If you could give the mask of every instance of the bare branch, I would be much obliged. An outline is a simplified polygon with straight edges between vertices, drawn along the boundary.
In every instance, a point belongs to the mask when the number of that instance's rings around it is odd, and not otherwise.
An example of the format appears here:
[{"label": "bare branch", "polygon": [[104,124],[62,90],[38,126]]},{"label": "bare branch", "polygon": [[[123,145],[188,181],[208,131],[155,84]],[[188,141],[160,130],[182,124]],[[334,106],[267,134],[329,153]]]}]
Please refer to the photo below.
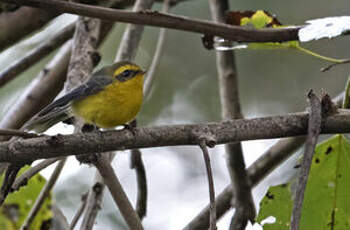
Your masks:
[{"label": "bare branch", "polygon": [[25,138],[32,138],[42,136],[41,134],[31,133],[26,132],[24,131],[8,129],[0,129],[0,136],[4,136],[11,137],[15,136]]},{"label": "bare branch", "polygon": [[[62,156],[77,155],[86,153],[89,154],[97,152],[101,152],[139,148],[168,146],[183,145],[196,145],[197,132],[210,133],[215,136],[217,144],[240,141],[277,138],[290,137],[304,135],[307,133],[307,127],[308,113],[302,112],[280,116],[271,116],[259,118],[247,119],[240,119],[216,123],[210,123],[186,125],[175,125],[148,127],[142,127],[134,128],[132,133],[128,130],[116,130],[97,133],[88,133],[64,135],[59,135],[48,137],[43,137],[0,143],[0,162],[23,162]],[[350,114],[349,110],[338,109],[339,113],[327,117],[323,120],[323,124],[321,130],[321,134],[343,133],[350,132]]]},{"label": "bare branch", "polygon": [[148,195],[147,180],[146,173],[143,161],[142,160],[141,151],[138,149],[132,149],[131,152],[131,169],[135,169],[136,173],[137,185],[137,197],[136,208],[135,208],[138,215],[141,220],[146,216],[147,212],[147,199]]},{"label": "bare branch", "polygon": [[60,46],[70,38],[72,37],[74,31],[75,25],[71,24],[65,28],[52,38],[42,43],[37,47],[26,54],[21,58],[13,63],[9,66],[0,72],[0,87],[4,85],[12,80],[27,69],[40,60],[46,56],[58,47]]},{"label": "bare branch", "polygon": [[22,7],[12,12],[2,12],[0,15],[0,29],[1,27],[0,36],[0,52],[4,49],[17,42],[34,31],[39,29],[52,19],[56,17],[58,14],[52,11],[44,9],[37,9],[30,7]]},{"label": "bare branch", "polygon": [[[252,187],[256,185],[267,176],[285,160],[288,158],[298,149],[305,143],[306,138],[304,135],[299,137],[293,137],[285,138],[280,140],[272,146],[260,157],[247,169],[247,172],[251,182],[252,182]],[[227,186],[216,198],[217,210],[217,217],[220,218],[231,208],[230,201],[233,195],[231,186]],[[210,209],[208,204],[183,230],[199,230],[203,229],[208,228],[209,224],[209,215]],[[344,92],[334,98],[333,101],[338,107],[341,107],[344,96]]]},{"label": "bare branch", "polygon": [[308,94],[308,98],[311,106],[310,110],[308,128],[308,134],[306,142],[305,150],[302,163],[297,186],[292,214],[291,223],[291,230],[298,230],[301,216],[304,197],[304,193],[306,188],[308,177],[309,172],[311,165],[313,156],[317,142],[321,129],[322,116],[321,109],[321,103],[318,97],[314,94],[312,90]]},{"label": "bare branch", "polygon": [[138,216],[134,210],[117,177],[108,159],[104,157],[100,157],[94,164],[98,170],[109,190],[122,215],[124,218],[130,229],[134,229],[136,230],[143,229],[141,222]]},{"label": "bare branch", "polygon": [[[159,34],[155,52],[153,57],[152,62],[147,72],[145,79],[143,91],[144,91],[144,96],[146,100],[149,96],[152,84],[154,79],[156,68],[157,68],[160,61],[161,56],[165,40],[166,34],[166,29],[162,28],[161,28],[159,32]],[[166,14],[169,10],[169,5],[170,0],[164,0],[164,1],[162,12]]]},{"label": "bare branch", "polygon": [[19,190],[20,187],[26,185],[29,180],[38,173],[42,170],[46,168],[51,165],[57,161],[61,159],[62,158],[51,158],[53,159],[48,159],[44,160],[35,166],[32,167],[25,172],[20,175],[15,181],[12,186],[12,190],[15,191]]},{"label": "bare branch", "polygon": [[[138,25],[128,24],[123,35],[117,54],[115,58],[115,62],[122,61],[120,60],[130,61],[134,59],[136,55],[140,40],[144,29],[144,25]],[[141,1],[136,1],[134,6],[133,8],[133,12],[143,11],[151,9],[151,8],[153,4],[154,0],[145,0]]]},{"label": "bare branch", "polygon": [[202,140],[199,145],[203,153],[204,160],[206,168],[207,174],[209,191],[210,203],[210,220],[209,229],[212,230],[216,230],[216,210],[215,197],[215,193],[213,177],[211,168],[209,152],[206,145],[205,140]]},{"label": "bare branch", "polygon": [[99,211],[101,208],[102,200],[103,196],[103,192],[105,188],[105,184],[100,182],[104,180],[103,179],[98,172],[96,173],[94,178],[94,182],[92,187],[88,193],[88,195],[85,208],[85,214],[81,224],[80,229],[88,230],[93,229],[94,223],[95,225],[95,220]]},{"label": "bare branch", "polygon": [[67,159],[62,159],[57,165],[53,173],[41,191],[26,219],[22,225],[20,229],[25,230],[29,229],[32,222],[39,211],[44,201],[48,196],[53,187],[57,180],[65,164],[66,160]]},{"label": "bare branch", "polygon": [[[235,205],[235,213],[231,222],[230,229],[234,230],[244,230],[249,220],[253,223],[256,213],[255,208],[250,187],[250,182],[247,175],[241,143],[237,142],[238,143],[230,143],[225,146],[226,152],[226,162],[230,174],[232,187],[235,195],[232,201]],[[233,51],[216,51],[220,98],[222,111],[222,119],[237,119],[242,118],[239,96],[237,71],[235,63],[235,57]],[[225,14],[229,9],[229,5],[228,1],[210,0],[209,2],[212,16],[215,22],[225,23]]]},{"label": "bare branch", "polygon": [[168,28],[218,36],[234,41],[247,42],[278,42],[294,40],[298,40],[298,32],[301,27],[302,26],[276,29],[254,29],[215,23],[203,20],[191,19],[186,17],[178,16],[156,12],[145,11],[137,12],[133,12],[86,5],[82,4],[56,0],[1,0],[1,1],[43,8],[48,8],[61,13],[69,13],[99,18],[105,20],[122,22]]},{"label": "bare branch", "polygon": [[45,106],[52,101],[61,90],[63,86],[63,82],[65,81],[67,69],[71,52],[71,45],[68,41],[59,51],[55,56],[45,67],[24,92],[14,105],[13,105],[0,122],[0,127],[5,128],[18,129],[28,120],[36,113]]},{"label": "bare branch", "polygon": [[81,216],[82,215],[87,204],[87,201],[88,193],[84,193],[86,194],[82,195],[81,200],[81,204],[78,209],[72,220],[71,225],[70,223],[69,229],[72,230],[74,229]]}]

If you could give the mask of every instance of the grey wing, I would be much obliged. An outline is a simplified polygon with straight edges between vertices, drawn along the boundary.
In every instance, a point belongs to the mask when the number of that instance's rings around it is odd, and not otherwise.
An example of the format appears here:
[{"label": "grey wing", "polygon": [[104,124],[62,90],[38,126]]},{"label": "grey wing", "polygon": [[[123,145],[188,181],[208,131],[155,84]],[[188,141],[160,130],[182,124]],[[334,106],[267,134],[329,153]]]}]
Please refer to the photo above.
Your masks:
[{"label": "grey wing", "polygon": [[95,76],[85,83],[71,91],[71,92],[56,100],[47,106],[37,114],[25,125],[25,129],[34,130],[38,132],[44,132],[50,127],[59,122],[67,119],[72,116],[70,109],[71,102],[75,100],[84,98],[90,95],[95,94],[102,90],[105,86],[111,82],[111,80],[102,75],[100,76]]},{"label": "grey wing", "polygon": [[85,83],[74,89],[70,92],[58,99],[53,102],[47,106],[36,115],[39,116],[43,116],[50,112],[56,108],[62,107],[69,106],[73,100],[81,99],[86,97],[97,93],[103,89],[105,85],[106,85],[112,82],[110,80],[103,76],[95,76],[95,77],[91,79]]}]

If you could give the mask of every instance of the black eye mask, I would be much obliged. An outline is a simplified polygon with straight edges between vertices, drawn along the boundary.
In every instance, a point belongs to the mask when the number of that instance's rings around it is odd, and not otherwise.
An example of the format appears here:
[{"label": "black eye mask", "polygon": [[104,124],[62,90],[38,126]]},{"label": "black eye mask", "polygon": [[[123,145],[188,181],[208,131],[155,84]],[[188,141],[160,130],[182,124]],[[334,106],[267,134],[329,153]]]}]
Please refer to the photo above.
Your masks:
[{"label": "black eye mask", "polygon": [[116,76],[116,80],[117,79],[122,82],[123,82],[134,77],[139,73],[143,71],[139,70],[132,70],[128,69],[130,70],[125,70],[121,73]]}]

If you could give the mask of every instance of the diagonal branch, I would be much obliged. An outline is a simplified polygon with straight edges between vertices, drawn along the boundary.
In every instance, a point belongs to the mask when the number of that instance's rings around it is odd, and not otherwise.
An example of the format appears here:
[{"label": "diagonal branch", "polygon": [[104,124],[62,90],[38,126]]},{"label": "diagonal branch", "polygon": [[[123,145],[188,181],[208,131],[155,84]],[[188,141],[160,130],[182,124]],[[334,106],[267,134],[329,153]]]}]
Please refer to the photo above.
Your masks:
[{"label": "diagonal branch", "polygon": [[294,40],[298,40],[298,32],[301,27],[302,26],[277,29],[258,29],[244,28],[237,26],[233,26],[225,24],[218,24],[203,20],[194,19],[190,19],[186,17],[149,11],[133,12],[122,10],[111,9],[64,1],[54,0],[0,0],[4,2],[15,3],[21,5],[25,5],[42,8],[48,8],[59,13],[69,13],[99,18],[105,20],[122,22],[160,27],[206,34],[214,35],[234,41],[247,42],[277,42]]},{"label": "diagonal branch", "polygon": [[30,51],[21,58],[13,63],[9,66],[0,72],[0,87],[4,85],[12,80],[27,69],[40,60],[67,41],[68,39],[72,37],[75,27],[74,23],[65,28],[52,38],[44,42],[34,49]]},{"label": "diagonal branch", "polygon": [[310,110],[308,126],[308,134],[306,142],[306,145],[298,181],[292,214],[291,223],[291,230],[298,230],[301,216],[304,197],[304,193],[306,188],[308,177],[309,172],[311,165],[313,156],[317,142],[321,129],[322,114],[321,111],[321,103],[318,97],[314,94],[312,90],[308,93],[308,97],[310,104]]}]

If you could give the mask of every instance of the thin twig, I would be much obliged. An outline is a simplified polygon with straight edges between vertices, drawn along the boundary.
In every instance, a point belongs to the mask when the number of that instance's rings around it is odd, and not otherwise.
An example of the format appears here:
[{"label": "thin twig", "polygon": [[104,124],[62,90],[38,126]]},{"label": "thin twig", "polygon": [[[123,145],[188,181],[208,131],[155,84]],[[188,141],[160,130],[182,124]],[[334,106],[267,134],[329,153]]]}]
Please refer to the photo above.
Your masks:
[{"label": "thin twig", "polygon": [[15,191],[19,190],[21,186],[22,186],[26,185],[29,180],[38,173],[42,170],[46,168],[51,165],[57,161],[61,159],[62,158],[51,158],[53,159],[48,159],[44,160],[38,164],[32,167],[23,173],[17,178],[16,179],[12,186],[12,190]]},{"label": "thin twig", "polygon": [[84,216],[81,224],[80,229],[85,230],[92,230],[95,223],[95,220],[99,211],[101,208],[102,201],[104,189],[105,189],[105,184],[101,182],[103,179],[98,172],[97,174],[96,172],[94,179],[93,185],[89,191],[88,194],[86,203]]},{"label": "thin twig", "polygon": [[58,163],[53,173],[41,191],[33,206],[24,222],[23,223],[20,229],[22,230],[26,230],[30,228],[30,226],[38,212],[39,212],[42,205],[44,201],[49,195],[59,176],[65,164],[66,160],[66,158],[65,158]]},{"label": "thin twig", "polygon": [[140,150],[138,149],[132,149],[131,152],[131,169],[135,169],[137,182],[137,197],[136,208],[135,208],[138,215],[141,220],[146,216],[147,210],[147,199],[148,195],[147,180],[146,173]]},{"label": "thin twig", "polygon": [[8,129],[0,129],[0,136],[5,136],[10,137],[15,136],[25,138],[33,138],[43,136],[45,136],[41,134],[31,133],[29,133],[24,131]]},{"label": "thin twig", "polygon": [[303,155],[303,159],[300,171],[297,187],[295,195],[294,204],[292,213],[291,224],[291,230],[298,230],[301,216],[304,196],[305,189],[307,184],[308,176],[312,161],[313,156],[317,142],[321,129],[322,116],[322,112],[321,103],[318,97],[314,94],[312,90],[308,93],[308,97],[310,105],[310,110],[308,126],[308,133],[306,142],[305,151]]},{"label": "thin twig", "polygon": [[[159,32],[158,39],[152,62],[149,68],[148,69],[145,79],[143,90],[144,94],[144,99],[145,97],[146,101],[149,96],[151,88],[155,75],[156,68],[158,67],[162,53],[165,41],[166,33],[166,29],[162,28],[161,28]],[[169,11],[170,5],[170,0],[164,0],[164,2],[162,10],[163,13],[167,13]]]},{"label": "thin twig", "polygon": [[215,230],[216,228],[216,212],[215,195],[215,191],[213,177],[211,168],[210,159],[209,153],[206,145],[205,140],[204,140],[200,142],[199,145],[203,153],[204,160],[206,168],[207,174],[209,191],[210,203],[210,220],[209,229],[211,230]]},{"label": "thin twig", "polygon": [[75,227],[77,223],[82,215],[87,204],[87,201],[88,193],[86,193],[82,195],[81,200],[81,204],[78,209],[76,213],[73,218],[69,227],[70,230],[73,230]]},{"label": "thin twig", "polygon": [[278,42],[294,40],[298,40],[298,31],[303,26],[298,26],[276,29],[266,28],[268,29],[260,29],[244,28],[239,26],[235,26],[213,23],[208,21],[195,19],[190,19],[186,17],[147,11],[133,12],[122,10],[110,9],[101,7],[93,6],[65,1],[53,0],[1,0],[1,1],[42,8],[48,8],[57,12],[64,13],[69,13],[99,18],[105,20],[122,22],[168,28],[205,34],[209,34],[222,37],[233,41],[248,42]]},{"label": "thin twig", "polygon": [[20,74],[37,62],[46,56],[58,47],[67,41],[68,39],[72,37],[74,31],[75,25],[71,24],[65,28],[57,34],[52,38],[42,43],[37,47],[26,54],[21,58],[10,65],[0,72],[0,87],[13,80]]},{"label": "thin twig", "polygon": [[143,229],[140,218],[139,218],[123,189],[108,159],[104,157],[100,157],[94,164],[98,170],[109,190],[114,200],[130,229],[136,230]]}]

